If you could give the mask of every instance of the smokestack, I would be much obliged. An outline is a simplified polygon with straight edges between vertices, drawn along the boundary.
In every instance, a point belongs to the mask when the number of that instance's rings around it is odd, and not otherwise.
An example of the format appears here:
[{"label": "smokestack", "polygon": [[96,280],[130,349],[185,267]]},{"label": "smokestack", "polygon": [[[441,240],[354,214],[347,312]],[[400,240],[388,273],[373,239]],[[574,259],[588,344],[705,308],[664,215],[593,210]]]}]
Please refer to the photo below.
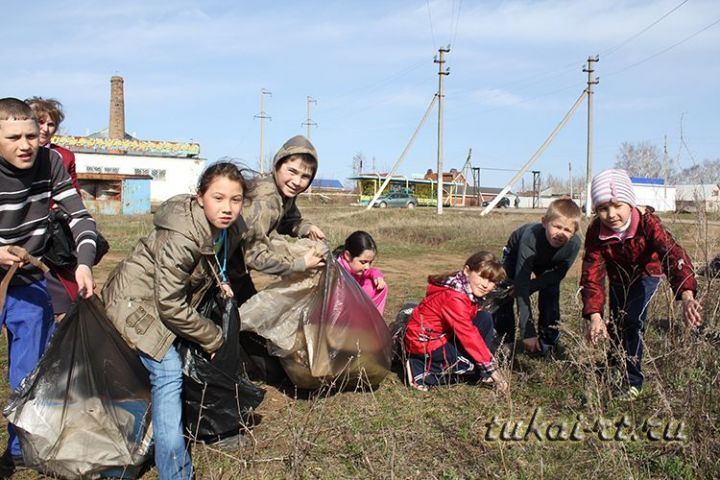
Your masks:
[{"label": "smokestack", "polygon": [[108,134],[110,139],[125,139],[125,123],[123,78],[119,76],[113,76],[111,80],[110,117]]}]

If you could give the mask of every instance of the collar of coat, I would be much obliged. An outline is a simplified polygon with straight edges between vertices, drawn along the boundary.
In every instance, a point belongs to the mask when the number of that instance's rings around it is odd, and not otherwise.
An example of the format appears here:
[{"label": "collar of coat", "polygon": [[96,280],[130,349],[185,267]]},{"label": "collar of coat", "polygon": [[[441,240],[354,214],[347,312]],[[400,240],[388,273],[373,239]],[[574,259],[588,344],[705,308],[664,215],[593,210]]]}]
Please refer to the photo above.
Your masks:
[{"label": "collar of coat", "polygon": [[633,238],[637,233],[640,223],[642,214],[646,213],[646,210],[652,212],[650,207],[639,209],[642,207],[634,207],[631,212],[630,226],[623,232],[617,232],[601,223],[599,235],[599,239],[603,241],[611,239],[624,240]]}]

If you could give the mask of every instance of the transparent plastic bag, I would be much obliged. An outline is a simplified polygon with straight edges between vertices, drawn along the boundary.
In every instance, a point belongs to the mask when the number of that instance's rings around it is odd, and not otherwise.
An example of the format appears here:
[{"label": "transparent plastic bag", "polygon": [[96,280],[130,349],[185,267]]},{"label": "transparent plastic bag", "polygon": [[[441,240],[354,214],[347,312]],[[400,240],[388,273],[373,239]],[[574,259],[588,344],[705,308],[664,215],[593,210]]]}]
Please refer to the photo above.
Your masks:
[{"label": "transparent plastic bag", "polygon": [[53,477],[68,478],[98,478],[109,474],[116,478],[133,478],[148,457],[152,433],[150,418],[150,385],[147,372],[136,354],[122,339],[105,315],[101,300],[94,296],[87,300],[79,296],[64,319],[60,322],[35,370],[23,380],[20,386],[12,395],[3,413],[14,426],[21,442],[25,465]]},{"label": "transparent plastic bag", "polygon": [[[323,269],[315,270],[282,278],[254,296],[240,307],[241,329],[254,332],[268,339],[270,353],[278,357],[290,379],[300,388],[311,389],[332,383],[339,385],[355,385],[357,381],[377,386],[386,376],[390,368],[392,345],[390,331],[374,304],[357,283],[324,248],[327,266]],[[302,255],[309,248],[318,248],[317,243],[304,239],[288,246],[296,256]]]}]

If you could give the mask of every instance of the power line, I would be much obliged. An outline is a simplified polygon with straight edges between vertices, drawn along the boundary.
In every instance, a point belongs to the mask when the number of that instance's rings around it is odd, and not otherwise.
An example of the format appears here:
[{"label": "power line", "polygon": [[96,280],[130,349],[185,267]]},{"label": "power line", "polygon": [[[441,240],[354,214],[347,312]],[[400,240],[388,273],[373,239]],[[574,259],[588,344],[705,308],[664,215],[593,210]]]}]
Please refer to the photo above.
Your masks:
[{"label": "power line", "polygon": [[430,1],[426,0],[427,9],[430,27],[431,35],[432,36],[433,48],[435,51],[437,43],[435,37],[432,18],[430,3]]},{"label": "power line", "polygon": [[[533,85],[545,82],[563,76],[566,72],[576,70],[578,65],[583,63],[579,61],[549,71],[540,75],[535,75],[503,84],[504,89],[511,87],[521,87],[525,89]],[[684,0],[652,23],[635,34],[632,35],[617,45],[608,49],[601,53],[601,56],[608,55],[614,53],[656,25],[683,6],[688,0]]]},{"label": "power line", "polygon": [[[328,101],[336,101],[356,94],[365,90],[376,89],[403,77],[427,64],[427,60],[423,59],[388,76],[368,84],[350,90],[335,96],[328,99]],[[330,107],[329,110],[335,109],[339,107]]]},{"label": "power line", "polygon": [[621,68],[621,69],[609,73],[606,75],[614,75],[625,71],[638,66],[661,55],[682,44],[686,42],[707,30],[716,25],[720,22],[720,18],[719,18],[708,25],[677,42],[664,49],[653,54],[641,60]]},{"label": "power line", "polygon": [[600,54],[604,56],[610,55],[618,50],[650,29],[659,23],[668,16],[680,8],[690,0],[684,0],[679,4],[652,23],[646,27],[635,34],[629,37],[614,47],[612,47],[605,51]]},{"label": "power line", "polygon": [[[455,44],[458,30],[461,10],[462,4],[462,0],[458,0],[457,7],[457,12],[455,18],[455,25],[453,29],[452,41],[451,41],[450,45],[451,45],[455,48],[457,48]],[[454,10],[455,2],[453,2],[453,12]]]}]

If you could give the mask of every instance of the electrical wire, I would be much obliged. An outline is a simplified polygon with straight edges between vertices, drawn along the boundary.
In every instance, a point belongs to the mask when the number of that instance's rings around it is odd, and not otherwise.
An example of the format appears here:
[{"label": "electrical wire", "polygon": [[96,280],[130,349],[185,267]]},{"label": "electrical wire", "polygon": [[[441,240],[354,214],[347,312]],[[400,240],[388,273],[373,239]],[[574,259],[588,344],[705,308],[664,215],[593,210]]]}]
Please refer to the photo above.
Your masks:
[{"label": "electrical wire", "polygon": [[612,76],[621,73],[645,63],[661,55],[686,42],[716,25],[720,23],[720,17],[718,19],[679,41],[645,58],[609,73],[605,74],[605,76]]},{"label": "electrical wire", "polygon": [[676,11],[688,2],[690,0],[684,0],[679,4],[646,27],[635,34],[629,37],[614,47],[612,47],[599,54],[605,56],[611,55],[623,47],[627,44],[641,35],[659,23],[668,16]]},{"label": "electrical wire", "polygon": [[430,0],[426,0],[427,9],[428,15],[431,34],[433,45],[433,49],[437,51],[437,43],[435,37],[432,18],[430,3]]},{"label": "electrical wire", "polygon": [[[452,41],[451,41],[450,45],[455,46],[458,30],[461,10],[462,4],[462,0],[458,0],[457,7],[457,12],[455,16],[455,25],[453,29]],[[454,1],[453,4],[453,8],[455,4],[455,2]],[[454,12],[454,7],[453,10]]]}]

